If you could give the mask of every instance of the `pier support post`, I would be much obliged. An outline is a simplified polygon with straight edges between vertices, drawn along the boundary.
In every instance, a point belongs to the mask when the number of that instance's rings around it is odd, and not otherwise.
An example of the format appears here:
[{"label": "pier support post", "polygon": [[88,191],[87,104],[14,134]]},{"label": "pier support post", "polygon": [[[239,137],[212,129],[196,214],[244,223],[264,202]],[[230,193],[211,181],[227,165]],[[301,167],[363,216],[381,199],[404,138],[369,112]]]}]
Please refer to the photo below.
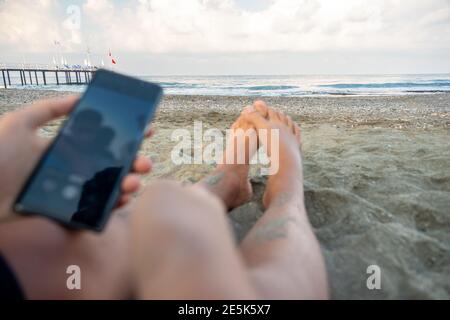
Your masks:
[{"label": "pier support post", "polygon": [[58,71],[55,71],[55,76],[57,84],[58,86],[59,84]]},{"label": "pier support post", "polygon": [[24,84],[27,85],[26,74],[24,70],[22,72],[23,76]]},{"label": "pier support post", "polygon": [[29,77],[31,86],[33,83],[32,78],[31,71],[29,71]]},{"label": "pier support post", "polygon": [[5,71],[7,72],[8,83],[10,87],[11,85],[11,80],[9,70]]},{"label": "pier support post", "polygon": [[5,89],[7,89],[6,78],[5,77],[5,73],[3,69],[2,71],[2,75]]},{"label": "pier support post", "polygon": [[46,76],[45,71],[42,71],[43,78],[44,84],[45,85],[47,85]]},{"label": "pier support post", "polygon": [[24,84],[22,75],[22,71],[19,71],[21,82],[22,87]]},{"label": "pier support post", "polygon": [[37,71],[35,70],[34,72],[36,84],[39,85],[38,76],[37,75]]}]

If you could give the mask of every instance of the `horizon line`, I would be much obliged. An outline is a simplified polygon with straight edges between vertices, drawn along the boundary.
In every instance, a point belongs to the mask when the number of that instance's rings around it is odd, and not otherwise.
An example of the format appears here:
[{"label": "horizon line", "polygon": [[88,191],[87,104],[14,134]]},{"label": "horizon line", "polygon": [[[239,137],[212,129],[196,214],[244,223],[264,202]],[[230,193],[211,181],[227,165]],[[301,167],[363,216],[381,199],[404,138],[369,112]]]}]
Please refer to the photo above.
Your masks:
[{"label": "horizon line", "polygon": [[[143,76],[147,76],[164,77],[171,76],[175,77],[180,76],[206,77],[211,76],[225,76],[229,77],[246,76],[262,76],[260,77],[269,76],[396,76],[433,75],[450,75],[450,72],[442,72],[438,73],[432,72],[429,73],[425,72],[421,72],[417,73],[316,73],[294,74],[233,74],[134,74],[139,77]],[[125,72],[127,71],[121,70]]]}]

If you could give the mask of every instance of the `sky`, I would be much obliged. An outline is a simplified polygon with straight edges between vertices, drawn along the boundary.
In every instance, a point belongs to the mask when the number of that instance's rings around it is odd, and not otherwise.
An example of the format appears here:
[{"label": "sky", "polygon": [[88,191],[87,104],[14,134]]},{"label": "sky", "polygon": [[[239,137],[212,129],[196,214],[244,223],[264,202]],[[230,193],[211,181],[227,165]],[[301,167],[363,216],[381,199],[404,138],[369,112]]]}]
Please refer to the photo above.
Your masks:
[{"label": "sky", "polygon": [[58,61],[62,55],[71,64],[83,64],[89,47],[92,63],[99,64],[102,59],[109,65],[109,49],[117,62],[117,69],[131,74],[150,75],[213,75],[264,74],[381,74],[450,73],[450,0],[220,0],[0,0],[0,63],[33,63],[52,64],[54,56]]}]

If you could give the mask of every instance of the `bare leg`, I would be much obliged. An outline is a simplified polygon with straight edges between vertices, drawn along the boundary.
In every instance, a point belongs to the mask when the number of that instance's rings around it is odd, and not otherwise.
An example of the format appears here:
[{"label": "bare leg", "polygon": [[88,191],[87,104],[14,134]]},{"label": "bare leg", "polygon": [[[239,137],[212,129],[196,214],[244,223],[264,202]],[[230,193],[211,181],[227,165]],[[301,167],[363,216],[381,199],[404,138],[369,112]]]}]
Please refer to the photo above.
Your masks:
[{"label": "bare leg", "polygon": [[[227,140],[228,144],[224,153],[222,164],[219,164],[214,171],[198,184],[201,185],[221,199],[228,210],[233,209],[242,205],[251,199],[252,195],[252,187],[248,176],[250,167],[250,162],[257,150],[257,134],[253,127],[241,116],[231,127],[232,136]],[[242,155],[241,159],[238,158]]]},{"label": "bare leg", "polygon": [[[130,275],[129,238],[129,223],[128,218],[129,208],[123,208],[113,217],[104,233],[98,235],[90,232],[81,232],[70,231],[42,218],[22,218],[10,223],[0,224],[0,251],[12,268],[22,287],[27,299],[124,299],[131,298],[132,291]],[[69,290],[66,283],[70,274],[65,273],[70,265],[78,265],[81,270],[81,290]]]},{"label": "bare leg", "polygon": [[[280,129],[280,169],[277,175],[270,177],[263,201],[267,210],[262,218],[251,231],[243,242],[241,248],[258,294],[267,298],[327,298],[326,274],[320,249],[308,220],[303,197],[303,176],[300,150],[300,128],[288,117],[270,109],[262,102],[256,102],[252,109],[247,108],[238,120],[233,124],[232,129]],[[245,139],[245,145],[240,145],[234,141],[233,145],[228,145],[224,155],[230,158],[229,153],[245,152],[245,164],[229,164],[219,165],[213,173],[203,180],[200,184],[219,197],[229,209],[242,205],[251,198],[252,191],[248,176],[249,162],[257,150]]]},{"label": "bare leg", "polygon": [[135,283],[138,299],[248,299],[255,298],[244,264],[234,243],[230,228],[226,220],[225,209],[221,201],[199,186],[184,187],[172,182],[157,182],[148,186],[144,194],[140,197],[133,223],[133,248]]},{"label": "bare leg", "polygon": [[267,210],[264,215],[252,229],[242,243],[241,248],[257,291],[262,297],[272,299],[303,299],[328,298],[328,292],[326,272],[319,245],[308,219],[304,203],[302,161],[300,151],[300,131],[297,125],[288,117],[283,114],[270,109],[263,102],[256,102],[254,110],[246,115],[245,119],[257,129],[278,129],[280,137],[279,146],[280,154],[279,172],[269,178],[264,198],[264,204]]}]

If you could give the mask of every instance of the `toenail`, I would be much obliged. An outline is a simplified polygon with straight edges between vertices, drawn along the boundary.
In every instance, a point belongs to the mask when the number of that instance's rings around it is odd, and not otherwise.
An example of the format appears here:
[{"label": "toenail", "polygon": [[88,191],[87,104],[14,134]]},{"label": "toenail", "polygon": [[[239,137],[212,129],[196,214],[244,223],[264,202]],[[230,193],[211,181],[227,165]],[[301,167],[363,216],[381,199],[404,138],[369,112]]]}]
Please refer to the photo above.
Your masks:
[{"label": "toenail", "polygon": [[243,113],[249,114],[254,112],[257,110],[253,107],[255,106],[250,105],[246,107],[245,107],[243,111]]}]

